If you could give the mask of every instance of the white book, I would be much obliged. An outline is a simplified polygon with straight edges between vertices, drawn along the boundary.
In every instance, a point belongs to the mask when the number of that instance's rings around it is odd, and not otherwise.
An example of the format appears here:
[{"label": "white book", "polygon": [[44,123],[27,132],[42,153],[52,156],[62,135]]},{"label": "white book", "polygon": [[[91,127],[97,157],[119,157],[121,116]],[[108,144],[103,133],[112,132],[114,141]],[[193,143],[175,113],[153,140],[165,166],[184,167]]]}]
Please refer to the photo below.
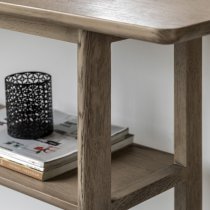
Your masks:
[{"label": "white book", "polygon": [[[54,132],[50,135],[46,137],[35,140],[26,140],[14,138],[7,134],[6,117],[6,109],[1,109],[0,112],[0,157],[22,164],[40,171],[50,168],[64,162],[69,162],[76,159],[77,151],[77,141],[76,137],[77,133],[77,117],[72,115],[68,115],[62,112],[58,111],[54,111]],[[128,128],[121,127],[113,125],[111,129],[112,141],[112,145],[123,139],[128,133]]]}]

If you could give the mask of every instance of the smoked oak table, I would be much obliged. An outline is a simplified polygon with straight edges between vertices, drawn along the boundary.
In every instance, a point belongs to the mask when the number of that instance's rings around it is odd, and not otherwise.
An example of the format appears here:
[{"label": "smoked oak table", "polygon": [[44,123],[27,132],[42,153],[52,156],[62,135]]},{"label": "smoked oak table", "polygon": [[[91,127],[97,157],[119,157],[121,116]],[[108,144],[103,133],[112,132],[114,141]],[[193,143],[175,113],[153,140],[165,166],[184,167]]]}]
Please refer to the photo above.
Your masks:
[{"label": "smoked oak table", "polygon": [[[0,2],[0,28],[76,43],[78,47],[78,148],[78,172],[70,172],[43,183],[0,167],[0,183],[3,185],[59,207],[68,210],[125,210],[175,186],[175,210],[202,210],[202,124],[201,112],[202,90],[202,36],[210,33],[210,1],[206,0],[124,0],[5,0]],[[135,144],[114,154],[111,161],[110,142],[111,108],[111,42],[122,41],[127,38],[163,44],[174,44],[174,74],[175,126],[174,130],[175,154],[170,154]]]}]

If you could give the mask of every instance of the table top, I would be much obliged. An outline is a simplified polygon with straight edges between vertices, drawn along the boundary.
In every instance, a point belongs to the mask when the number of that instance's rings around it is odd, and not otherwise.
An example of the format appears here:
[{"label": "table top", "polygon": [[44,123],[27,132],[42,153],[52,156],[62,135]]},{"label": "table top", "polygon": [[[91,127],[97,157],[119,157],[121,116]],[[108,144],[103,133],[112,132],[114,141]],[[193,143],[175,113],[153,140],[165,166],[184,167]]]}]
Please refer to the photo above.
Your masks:
[{"label": "table top", "polygon": [[178,41],[186,40],[199,37],[204,35],[210,33],[210,1],[208,0],[157,0],[0,0],[0,13],[12,14],[42,19],[48,21],[54,21],[58,23],[72,26],[78,28],[127,38],[131,38],[161,43],[174,43]]}]

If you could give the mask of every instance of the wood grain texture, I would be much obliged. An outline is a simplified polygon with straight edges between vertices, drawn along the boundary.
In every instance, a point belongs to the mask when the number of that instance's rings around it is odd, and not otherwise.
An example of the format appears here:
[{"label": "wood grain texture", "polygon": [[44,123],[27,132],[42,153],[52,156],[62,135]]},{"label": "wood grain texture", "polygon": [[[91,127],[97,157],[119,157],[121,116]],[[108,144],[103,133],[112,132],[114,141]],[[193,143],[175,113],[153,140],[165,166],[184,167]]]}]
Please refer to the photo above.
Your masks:
[{"label": "wood grain texture", "polygon": [[0,13],[13,14],[26,17],[37,18],[62,24],[69,25],[72,27],[121,37],[139,39],[153,42],[164,43],[173,43],[199,37],[204,35],[210,33],[210,4],[209,0],[184,0],[186,1],[178,0],[171,1],[165,0],[131,0],[133,1],[125,0],[99,0],[97,1],[91,0],[11,0],[0,0]]},{"label": "wood grain texture", "polygon": [[32,178],[10,170],[2,167],[0,167],[0,184],[4,186],[17,191],[25,194],[40,200],[58,207],[62,209],[71,210],[78,210],[77,201],[77,176],[76,172],[70,172],[60,176],[48,181],[44,182],[39,181]]},{"label": "wood grain texture", "polygon": [[141,187],[139,187],[139,183],[137,183],[136,188],[134,186],[130,187],[128,187],[128,189],[123,191],[121,195],[117,194],[115,196],[117,197],[112,197],[113,204],[112,206],[112,210],[124,210],[128,209],[145,201],[163,192],[172,188],[181,182],[184,172],[183,168],[177,165],[173,165],[173,166],[161,169],[160,171],[154,172],[151,176],[144,179],[144,182],[139,182],[141,183]]},{"label": "wood grain texture", "polygon": [[202,39],[196,39],[188,42],[177,44],[175,46],[175,163],[185,166],[187,170],[187,177],[186,182],[177,185],[175,189],[175,210],[202,210]]},{"label": "wood grain texture", "polygon": [[[112,155],[111,186],[112,203],[113,209],[124,209],[128,206],[134,206],[138,200],[138,202],[146,200],[152,196],[171,187],[172,183],[176,183],[178,177],[182,175],[182,167],[180,167],[180,172],[173,164],[173,155],[152,149],[135,145],[129,147],[117,152]],[[67,210],[74,210],[78,209],[78,180],[76,171],[67,173],[45,182],[41,182],[13,171],[0,167],[0,184],[46,202]]]},{"label": "wood grain texture", "polygon": [[[135,145],[136,148],[142,149],[141,154],[142,162],[147,163],[139,166],[144,168],[143,176],[137,173],[132,181],[128,182],[126,187],[122,185],[123,186],[122,190],[118,190],[113,192],[112,197],[112,210],[126,210],[155,196],[173,187],[179,183],[184,179],[185,175],[185,168],[181,166],[172,164],[170,166],[170,161],[172,161],[173,157],[172,155],[168,160],[168,165],[164,167],[162,164],[166,161],[166,157],[170,154],[154,150],[153,154],[148,152],[152,149],[143,146]],[[130,176],[126,173],[118,177],[118,179],[123,181],[125,178],[125,176]],[[147,177],[145,173],[151,173]]]},{"label": "wood grain texture", "polygon": [[[74,43],[78,43],[79,41],[79,29],[72,28],[72,27],[60,24],[38,19],[11,15],[0,14],[0,28],[24,33],[53,39]],[[110,36],[110,42],[115,42],[119,41],[124,40],[123,38],[114,36]]]},{"label": "wood grain texture", "polygon": [[78,38],[79,30],[65,26],[54,23],[41,20],[39,20],[32,18],[26,18],[8,15],[0,14],[0,28],[6,29],[14,31],[21,32],[33,35],[45,37],[60,40],[74,43],[78,43]]},{"label": "wood grain texture", "polygon": [[109,39],[107,36],[91,32],[81,31],[80,36],[80,41],[78,45],[78,140],[79,144],[78,151],[78,174],[79,180],[78,185],[79,192],[78,196],[79,204],[79,210],[109,210],[111,207],[111,142],[110,138],[111,134],[111,44]]}]

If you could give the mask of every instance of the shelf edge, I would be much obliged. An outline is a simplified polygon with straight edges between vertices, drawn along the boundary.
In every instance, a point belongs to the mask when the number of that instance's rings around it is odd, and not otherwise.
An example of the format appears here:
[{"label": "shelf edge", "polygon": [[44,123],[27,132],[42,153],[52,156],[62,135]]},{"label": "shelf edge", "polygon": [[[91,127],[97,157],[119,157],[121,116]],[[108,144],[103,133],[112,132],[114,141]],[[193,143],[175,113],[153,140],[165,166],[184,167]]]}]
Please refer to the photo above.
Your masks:
[{"label": "shelf edge", "polygon": [[157,195],[174,187],[175,185],[184,180],[186,168],[181,166],[175,164],[155,172],[149,177],[142,181],[138,183],[136,183],[135,189],[134,191],[132,186],[132,191],[129,191],[129,187],[125,192],[119,192],[112,196],[112,210],[126,210],[151,198]]}]

